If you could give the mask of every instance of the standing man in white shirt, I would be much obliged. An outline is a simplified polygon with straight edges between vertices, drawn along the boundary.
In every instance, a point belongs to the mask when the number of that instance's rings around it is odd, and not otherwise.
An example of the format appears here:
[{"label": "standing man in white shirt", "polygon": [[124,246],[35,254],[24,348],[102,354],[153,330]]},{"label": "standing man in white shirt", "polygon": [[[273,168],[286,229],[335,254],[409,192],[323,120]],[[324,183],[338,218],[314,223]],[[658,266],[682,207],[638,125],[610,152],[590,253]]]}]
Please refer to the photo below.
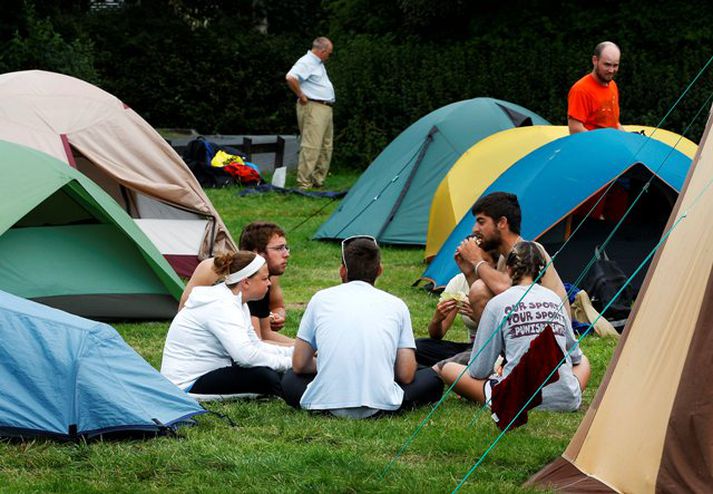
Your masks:
[{"label": "standing man in white shirt", "polygon": [[373,286],[382,271],[379,248],[373,237],[358,236],[345,239],[342,244],[341,285],[321,290],[312,297],[301,321],[295,344],[292,368],[283,378],[284,397],[288,404],[296,408],[325,411],[337,416],[352,418],[365,418],[381,412],[390,412],[435,402],[442,396],[443,386],[432,369],[426,368],[417,371],[414,340],[408,308],[402,300]]},{"label": "standing man in white shirt", "polygon": [[335,93],[324,64],[333,52],[333,43],[327,37],[318,37],[313,41],[311,49],[295,63],[286,75],[287,84],[297,97],[296,110],[301,139],[297,181],[300,189],[321,188],[328,173],[333,147],[333,115],[332,107],[335,101]]}]

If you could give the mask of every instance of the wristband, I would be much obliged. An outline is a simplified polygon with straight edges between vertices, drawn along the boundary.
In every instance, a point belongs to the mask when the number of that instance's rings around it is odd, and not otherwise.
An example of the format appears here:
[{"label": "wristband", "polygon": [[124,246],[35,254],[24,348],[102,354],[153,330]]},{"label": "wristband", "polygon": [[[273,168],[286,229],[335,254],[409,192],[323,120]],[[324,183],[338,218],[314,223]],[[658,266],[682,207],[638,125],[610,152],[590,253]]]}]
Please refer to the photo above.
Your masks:
[{"label": "wristband", "polygon": [[481,264],[486,263],[486,261],[484,260],[482,260],[475,264],[474,271],[476,274],[477,275],[479,276],[478,269],[479,268]]}]

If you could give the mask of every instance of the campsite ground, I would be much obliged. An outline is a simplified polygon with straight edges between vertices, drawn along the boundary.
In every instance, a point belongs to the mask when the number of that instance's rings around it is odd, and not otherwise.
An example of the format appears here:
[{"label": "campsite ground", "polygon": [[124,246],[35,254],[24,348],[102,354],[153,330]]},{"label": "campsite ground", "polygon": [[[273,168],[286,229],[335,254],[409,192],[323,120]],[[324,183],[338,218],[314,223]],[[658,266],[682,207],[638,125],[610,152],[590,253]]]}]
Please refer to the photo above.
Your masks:
[{"label": "campsite ground", "polygon": [[[179,437],[141,441],[101,442],[73,445],[42,441],[22,443],[0,442],[0,492],[302,492],[450,492],[499,433],[486,412],[470,425],[478,409],[452,395],[448,397],[385,477],[381,473],[429,411],[423,409],[392,417],[361,421],[348,421],[294,411],[278,400],[207,405],[210,409],[230,416],[238,426],[234,428],[215,416],[200,417],[196,427],[180,429]],[[235,236],[246,222],[258,219],[273,220],[287,228],[291,252],[290,265],[283,279],[289,317],[285,332],[293,337],[304,306],[315,291],[338,282],[339,244],[309,240],[321,222],[325,220],[337,204],[327,199],[313,199],[291,195],[267,194],[237,197],[237,187],[207,192]],[[614,349],[615,342],[588,336],[582,344],[593,365],[593,375],[581,412],[571,414],[531,413],[529,424],[503,437],[461,491],[466,492],[524,492],[520,486],[528,477],[563,451],[592,399]],[[377,285],[404,299],[411,310],[416,336],[422,336],[438,299],[411,285],[423,271],[422,249],[385,247],[383,253],[385,272]],[[158,368],[168,322],[115,325],[127,342],[153,365]],[[358,178],[354,172],[336,172],[326,183],[333,190],[346,188]],[[454,332],[464,338],[465,330]]]}]

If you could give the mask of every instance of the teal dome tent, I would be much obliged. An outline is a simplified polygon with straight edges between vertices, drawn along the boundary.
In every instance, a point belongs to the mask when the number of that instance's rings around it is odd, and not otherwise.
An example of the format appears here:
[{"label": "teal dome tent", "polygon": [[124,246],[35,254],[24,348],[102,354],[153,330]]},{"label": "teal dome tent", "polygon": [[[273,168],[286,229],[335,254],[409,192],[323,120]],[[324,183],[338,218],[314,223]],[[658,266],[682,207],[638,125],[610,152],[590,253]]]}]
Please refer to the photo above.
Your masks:
[{"label": "teal dome tent", "polygon": [[355,234],[371,234],[383,243],[411,245],[425,245],[431,203],[436,189],[443,178],[460,156],[478,141],[494,133],[515,127],[530,125],[548,125],[547,121],[523,107],[507,102],[490,98],[476,98],[450,104],[432,112],[418,120],[404,131],[381,152],[351,189],[338,208],[316,233],[315,239],[342,239]]}]

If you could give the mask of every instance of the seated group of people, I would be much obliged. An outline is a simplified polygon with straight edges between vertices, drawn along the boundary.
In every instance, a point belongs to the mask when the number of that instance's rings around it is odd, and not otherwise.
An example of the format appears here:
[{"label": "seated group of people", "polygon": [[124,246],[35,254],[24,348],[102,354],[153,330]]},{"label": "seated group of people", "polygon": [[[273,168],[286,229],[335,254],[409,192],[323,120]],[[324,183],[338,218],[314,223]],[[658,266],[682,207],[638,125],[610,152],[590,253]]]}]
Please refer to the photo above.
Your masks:
[{"label": "seated group of people", "polygon": [[[461,272],[458,291],[468,293],[468,302],[448,300],[439,303],[428,330],[431,337],[415,340],[408,308],[402,300],[374,286],[383,271],[379,246],[371,236],[347,237],[341,244],[340,285],[318,291],[308,303],[294,340],[278,332],[285,324],[285,311],[278,279],[287,266],[289,251],[284,232],[276,224],[259,222],[247,225],[240,238],[240,250],[202,261],[187,285],[178,312],[168,331],[160,372],[187,393],[224,395],[248,393],[280,396],[292,407],[325,412],[344,417],[363,418],[437,402],[441,398],[444,386],[457,380],[456,393],[479,403],[487,403],[487,389],[507,377],[534,338],[549,324],[564,354],[575,345],[564,288],[552,265],[539,277],[549,258],[540,245],[519,238],[520,211],[516,196],[496,192],[476,202],[474,235],[462,242],[455,255]],[[589,363],[577,347],[558,370],[560,379],[544,388],[541,409],[569,411],[578,409],[589,375]],[[446,342],[442,338],[459,312],[463,317],[472,337],[469,343]],[[501,335],[489,336],[502,325]]]}]

